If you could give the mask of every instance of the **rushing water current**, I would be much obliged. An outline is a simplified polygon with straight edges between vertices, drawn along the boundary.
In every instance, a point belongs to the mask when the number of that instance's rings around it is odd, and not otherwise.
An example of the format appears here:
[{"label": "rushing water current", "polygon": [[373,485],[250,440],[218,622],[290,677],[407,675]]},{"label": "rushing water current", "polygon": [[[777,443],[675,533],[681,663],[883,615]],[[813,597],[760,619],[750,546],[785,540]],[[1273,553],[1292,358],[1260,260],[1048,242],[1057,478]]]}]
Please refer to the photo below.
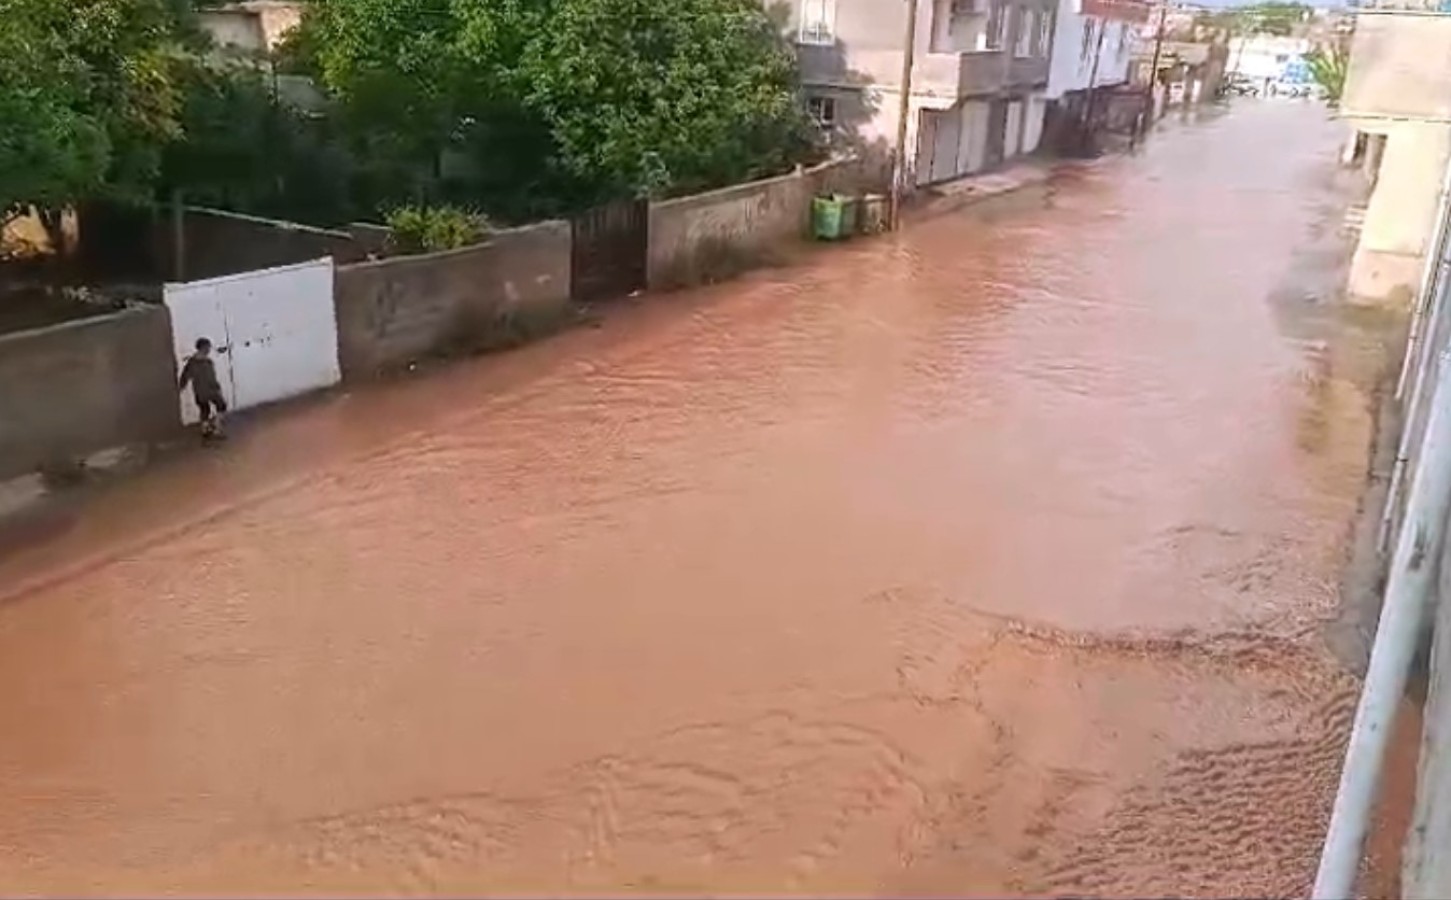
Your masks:
[{"label": "rushing water current", "polygon": [[[1168,122],[1139,154],[1074,166],[996,209],[950,214],[714,288],[655,299],[543,344],[262,417],[219,453],[189,454],[90,498],[70,525],[0,564],[0,890],[31,892],[770,892],[1287,895],[1308,889],[1357,689],[1326,648],[1369,460],[1380,357],[1316,318],[1335,301],[1347,184],[1334,168],[1340,127],[1313,106],[1262,102],[1198,122]],[[1388,890],[1394,861],[1372,864],[1373,891]]]}]

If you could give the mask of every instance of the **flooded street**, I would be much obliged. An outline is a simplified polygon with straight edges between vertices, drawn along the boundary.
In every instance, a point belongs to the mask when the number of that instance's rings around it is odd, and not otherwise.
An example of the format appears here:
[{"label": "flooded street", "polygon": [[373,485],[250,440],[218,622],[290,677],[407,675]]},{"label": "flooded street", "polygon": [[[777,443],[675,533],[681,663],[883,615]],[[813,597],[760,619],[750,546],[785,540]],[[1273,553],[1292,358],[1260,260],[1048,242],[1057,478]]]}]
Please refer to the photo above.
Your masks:
[{"label": "flooded street", "polygon": [[[0,883],[8,892],[740,892],[1292,895],[1309,889],[1357,688],[1327,648],[1323,628],[1336,618],[1375,427],[1372,394],[1386,351],[1326,311],[1338,288],[1346,187],[1334,168],[1341,128],[1313,105],[1246,103],[1227,116],[1166,125],[1143,154],[1074,167],[996,212],[948,215],[720,287],[655,300],[539,346],[267,416],[220,453],[192,454],[98,495],[69,529],[0,563]],[[1394,862],[1378,862],[1369,890],[1386,891]]]}]

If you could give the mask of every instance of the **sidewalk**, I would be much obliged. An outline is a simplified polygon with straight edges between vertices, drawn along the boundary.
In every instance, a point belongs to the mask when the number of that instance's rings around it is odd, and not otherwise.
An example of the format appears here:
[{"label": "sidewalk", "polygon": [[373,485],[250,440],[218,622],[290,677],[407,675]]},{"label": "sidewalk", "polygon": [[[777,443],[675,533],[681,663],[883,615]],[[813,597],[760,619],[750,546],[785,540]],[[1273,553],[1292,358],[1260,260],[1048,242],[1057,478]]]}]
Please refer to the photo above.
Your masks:
[{"label": "sidewalk", "polygon": [[947,213],[1048,181],[1062,161],[1047,159],[1031,159],[1013,162],[1001,169],[986,173],[972,175],[922,188],[908,202],[906,209],[908,219],[927,218]]}]

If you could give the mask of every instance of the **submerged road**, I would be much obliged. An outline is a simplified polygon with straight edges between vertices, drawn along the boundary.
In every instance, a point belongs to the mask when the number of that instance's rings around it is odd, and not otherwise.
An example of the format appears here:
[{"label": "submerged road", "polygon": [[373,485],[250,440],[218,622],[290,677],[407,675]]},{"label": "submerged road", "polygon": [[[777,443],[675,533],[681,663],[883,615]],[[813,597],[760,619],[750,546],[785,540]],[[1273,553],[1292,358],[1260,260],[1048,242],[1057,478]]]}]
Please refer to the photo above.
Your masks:
[{"label": "submerged road", "polygon": [[[222,451],[176,460],[93,498],[70,531],[0,562],[0,883],[7,892],[592,891],[1286,895],[1308,890],[1357,688],[1327,648],[1367,470],[1385,348],[1333,314],[1346,187],[1334,172],[1340,128],[1311,105],[1248,103],[1223,117],[1167,125],[1142,154],[1073,168],[997,211],[946,216],[721,287],[654,300],[542,345],[264,417]],[[1394,861],[1379,860],[1368,891],[1387,891]]]}]

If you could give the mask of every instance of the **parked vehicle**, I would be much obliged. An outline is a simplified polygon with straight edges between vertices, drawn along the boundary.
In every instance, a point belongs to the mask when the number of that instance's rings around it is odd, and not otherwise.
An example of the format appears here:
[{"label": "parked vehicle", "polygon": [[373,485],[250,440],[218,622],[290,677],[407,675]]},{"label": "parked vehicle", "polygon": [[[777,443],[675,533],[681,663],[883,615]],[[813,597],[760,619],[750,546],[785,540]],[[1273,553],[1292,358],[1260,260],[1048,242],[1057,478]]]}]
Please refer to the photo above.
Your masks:
[{"label": "parked vehicle", "polygon": [[1260,90],[1258,83],[1241,75],[1230,75],[1225,86],[1225,93],[1232,96],[1246,96],[1255,97],[1259,96]]}]

